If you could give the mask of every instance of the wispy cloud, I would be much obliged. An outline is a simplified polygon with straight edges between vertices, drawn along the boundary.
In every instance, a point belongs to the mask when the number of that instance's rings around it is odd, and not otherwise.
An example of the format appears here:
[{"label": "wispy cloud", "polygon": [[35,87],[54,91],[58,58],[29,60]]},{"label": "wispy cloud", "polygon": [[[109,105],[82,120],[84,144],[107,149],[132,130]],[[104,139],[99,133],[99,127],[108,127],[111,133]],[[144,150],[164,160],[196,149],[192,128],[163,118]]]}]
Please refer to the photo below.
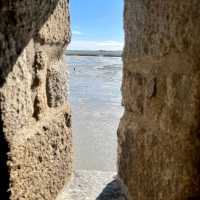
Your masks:
[{"label": "wispy cloud", "polygon": [[124,44],[122,42],[114,41],[102,41],[104,42],[99,42],[98,45],[101,46],[115,46],[118,47],[116,46],[120,47]]},{"label": "wispy cloud", "polygon": [[73,30],[72,33],[74,35],[82,35],[83,33],[79,31],[75,30]]},{"label": "wispy cloud", "polygon": [[124,45],[124,43],[119,41],[91,41],[79,40],[75,40],[74,42],[73,40],[69,46],[69,49],[78,50],[122,50]]}]

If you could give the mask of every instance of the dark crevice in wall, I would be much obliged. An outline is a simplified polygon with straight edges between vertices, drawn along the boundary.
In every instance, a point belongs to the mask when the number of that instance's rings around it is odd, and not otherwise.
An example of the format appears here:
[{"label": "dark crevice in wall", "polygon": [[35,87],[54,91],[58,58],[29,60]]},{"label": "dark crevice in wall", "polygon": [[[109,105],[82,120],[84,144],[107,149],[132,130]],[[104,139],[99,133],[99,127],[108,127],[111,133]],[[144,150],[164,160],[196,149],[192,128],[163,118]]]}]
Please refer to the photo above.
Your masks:
[{"label": "dark crevice in wall", "polygon": [[39,115],[41,110],[40,107],[40,102],[37,96],[36,97],[34,101],[34,111],[32,116],[37,120],[39,120]]},{"label": "dark crevice in wall", "polygon": [[0,87],[2,87],[3,86],[5,82],[5,78],[3,77],[3,73],[1,69],[0,70]]},{"label": "dark crevice in wall", "polygon": [[31,87],[32,92],[36,93],[35,94],[33,106],[33,112],[32,117],[36,119],[37,120],[39,120],[40,107],[39,104],[40,103],[37,95],[37,88],[38,88],[40,84],[40,80],[37,74],[37,70],[39,70],[35,67],[34,66],[37,66],[36,58],[36,54],[35,53],[35,57],[33,67],[34,72],[32,73],[34,73]]},{"label": "dark crevice in wall", "polygon": [[7,164],[7,162],[9,158],[8,154],[10,151],[9,144],[5,137],[3,130],[3,126],[2,113],[0,108],[0,199],[5,200],[9,200],[10,195],[9,188],[9,181],[10,177],[9,168]]},{"label": "dark crevice in wall", "polygon": [[71,116],[69,113],[65,113],[64,115],[65,119],[65,123],[68,128],[71,128],[72,125],[71,120],[72,117]]},{"label": "dark crevice in wall", "polygon": [[47,103],[48,107],[50,107],[50,108],[54,106],[53,103],[53,99],[51,91],[50,81],[49,78],[50,80],[49,76],[50,78],[50,73],[48,69],[47,71],[46,85],[46,89]]},{"label": "dark crevice in wall", "polygon": [[37,75],[37,68],[35,67],[37,63],[36,62],[36,50],[35,53],[34,62],[32,67],[33,71],[33,77],[31,86],[31,90],[34,90],[39,86],[40,82],[40,81]]}]

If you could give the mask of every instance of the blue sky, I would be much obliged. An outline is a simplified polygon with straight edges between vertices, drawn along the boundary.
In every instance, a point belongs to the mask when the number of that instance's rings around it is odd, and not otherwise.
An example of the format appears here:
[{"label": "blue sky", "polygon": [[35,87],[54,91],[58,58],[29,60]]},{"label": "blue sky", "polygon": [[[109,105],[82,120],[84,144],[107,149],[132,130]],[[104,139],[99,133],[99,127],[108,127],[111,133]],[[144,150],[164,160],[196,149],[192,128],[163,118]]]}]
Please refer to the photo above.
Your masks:
[{"label": "blue sky", "polygon": [[71,0],[70,3],[71,25],[72,33],[72,41],[68,49],[79,50],[99,50],[97,49],[106,50],[122,50],[124,41],[123,36],[123,5],[123,0]]}]

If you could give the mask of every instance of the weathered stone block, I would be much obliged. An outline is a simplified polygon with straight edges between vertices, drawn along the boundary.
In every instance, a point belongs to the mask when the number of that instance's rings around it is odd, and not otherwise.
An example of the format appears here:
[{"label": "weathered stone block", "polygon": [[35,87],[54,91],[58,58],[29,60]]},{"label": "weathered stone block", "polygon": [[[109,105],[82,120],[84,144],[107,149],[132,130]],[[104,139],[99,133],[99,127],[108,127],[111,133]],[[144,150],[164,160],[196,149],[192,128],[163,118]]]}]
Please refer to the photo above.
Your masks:
[{"label": "weathered stone block", "polygon": [[54,200],[61,189],[69,181],[72,172],[71,115],[67,97],[67,76],[63,76],[60,69],[65,70],[63,66],[63,52],[70,40],[70,34],[68,2],[64,0],[35,0],[31,1],[21,0],[11,1],[0,1],[0,20],[0,128],[0,175],[1,179],[0,184],[0,198],[4,199],[29,200],[43,199]]},{"label": "weathered stone block", "polygon": [[200,148],[199,132],[200,116],[199,110],[200,104],[200,67],[199,69],[200,59],[199,55],[200,49],[200,2],[197,0],[190,1],[178,0],[161,1],[157,0],[150,1],[142,0],[125,0],[125,34],[124,67],[123,84],[122,89],[125,112],[121,120],[118,131],[118,157],[119,175],[129,192],[129,199],[144,200],[179,200],[200,199],[200,183],[199,166],[200,158],[199,154]]}]

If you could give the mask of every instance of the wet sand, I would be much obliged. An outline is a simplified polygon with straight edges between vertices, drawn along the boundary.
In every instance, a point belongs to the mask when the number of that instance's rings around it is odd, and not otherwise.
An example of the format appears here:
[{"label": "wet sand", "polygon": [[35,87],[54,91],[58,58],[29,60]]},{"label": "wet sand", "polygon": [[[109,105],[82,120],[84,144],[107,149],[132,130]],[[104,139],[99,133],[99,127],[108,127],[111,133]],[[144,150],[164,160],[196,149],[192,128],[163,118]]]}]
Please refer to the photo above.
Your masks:
[{"label": "wet sand", "polygon": [[91,170],[112,171],[116,171],[117,149],[117,137],[116,133],[120,118],[122,115],[123,109],[121,106],[121,90],[120,92],[122,73],[122,63],[121,58],[100,57],[66,56],[65,60],[70,70],[70,100],[72,107],[72,113],[73,139],[75,151],[75,169],[80,170]]}]

